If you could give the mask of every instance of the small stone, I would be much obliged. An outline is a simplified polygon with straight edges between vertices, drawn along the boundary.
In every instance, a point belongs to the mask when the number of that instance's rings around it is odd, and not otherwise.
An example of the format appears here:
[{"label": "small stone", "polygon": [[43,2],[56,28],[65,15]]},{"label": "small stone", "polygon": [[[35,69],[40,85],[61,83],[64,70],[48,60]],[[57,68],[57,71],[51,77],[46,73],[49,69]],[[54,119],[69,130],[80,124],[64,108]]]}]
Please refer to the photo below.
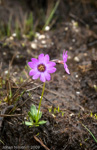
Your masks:
[{"label": "small stone", "polygon": [[40,36],[40,33],[36,32],[35,36],[36,34],[36,37],[38,37]]},{"label": "small stone", "polygon": [[76,40],[74,39],[72,39],[73,44]]},{"label": "small stone", "polygon": [[43,35],[39,35],[38,37],[39,41],[41,39],[45,39],[45,35],[41,34]]},{"label": "small stone", "polygon": [[37,49],[37,47],[36,43],[32,42],[34,43],[31,43],[31,48],[36,49]]},{"label": "small stone", "polygon": [[8,70],[7,71],[6,69],[5,74],[8,74]]},{"label": "small stone", "polygon": [[65,27],[65,31],[68,31],[68,27]]},{"label": "small stone", "polygon": [[16,58],[19,58],[19,55],[16,55]]},{"label": "small stone", "polygon": [[44,40],[42,40],[41,43],[44,44],[47,42]]},{"label": "small stone", "polygon": [[61,76],[64,78],[65,78],[65,75]]},{"label": "small stone", "polygon": [[87,53],[84,53],[84,56],[87,56]]},{"label": "small stone", "polygon": [[76,55],[74,58],[74,61],[79,62],[80,61],[78,57]]},{"label": "small stone", "polygon": [[71,117],[74,116],[74,113],[71,113],[70,115]]},{"label": "small stone", "polygon": [[3,52],[3,55],[6,55],[6,52]]},{"label": "small stone", "polygon": [[13,37],[11,35],[9,39],[12,40],[13,40]]},{"label": "small stone", "polygon": [[12,36],[15,37],[16,37],[16,33],[13,33]]},{"label": "small stone", "polygon": [[75,75],[76,78],[78,78],[78,75]]},{"label": "small stone", "polygon": [[48,27],[47,25],[45,28],[45,31],[49,31],[50,29],[49,25]]},{"label": "small stone", "polygon": [[26,38],[26,35],[24,34],[21,36],[24,38]]},{"label": "small stone", "polygon": [[71,56],[68,56],[68,59],[71,59]]},{"label": "small stone", "polygon": [[79,95],[81,93],[78,91],[76,91],[76,94]]}]

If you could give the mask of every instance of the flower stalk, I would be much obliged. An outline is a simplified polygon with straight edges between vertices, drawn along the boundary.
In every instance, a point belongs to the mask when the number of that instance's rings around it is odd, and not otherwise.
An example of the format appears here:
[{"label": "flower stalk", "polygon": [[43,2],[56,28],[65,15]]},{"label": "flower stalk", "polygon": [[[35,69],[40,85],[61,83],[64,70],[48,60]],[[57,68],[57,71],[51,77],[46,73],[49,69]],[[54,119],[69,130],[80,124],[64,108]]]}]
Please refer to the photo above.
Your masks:
[{"label": "flower stalk", "polygon": [[36,107],[33,103],[32,105],[29,112],[28,111],[29,120],[24,122],[25,124],[26,125],[30,127],[34,126],[38,127],[37,126],[45,124],[48,121],[43,120],[40,120],[42,116],[42,112],[40,111],[41,103],[43,98],[45,87],[45,83],[46,81],[50,81],[51,79],[51,75],[49,74],[55,73],[57,69],[55,68],[56,64],[56,63],[63,64],[64,66],[65,71],[69,74],[70,74],[67,64],[66,64],[68,56],[67,53],[68,52],[64,50],[63,55],[63,60],[55,59],[51,61],[50,62],[50,58],[48,54],[44,55],[43,53],[39,55],[37,59],[35,58],[31,58],[31,60],[29,63],[28,61],[28,65],[31,69],[29,73],[30,76],[32,76],[32,79],[35,80],[39,78],[40,78],[40,79],[43,83],[43,87],[41,96],[38,108],[37,110]]},{"label": "flower stalk", "polygon": [[39,113],[40,109],[42,100],[44,94],[45,86],[45,81],[43,84],[43,88],[40,100],[38,110],[37,117],[37,121],[38,123]]}]

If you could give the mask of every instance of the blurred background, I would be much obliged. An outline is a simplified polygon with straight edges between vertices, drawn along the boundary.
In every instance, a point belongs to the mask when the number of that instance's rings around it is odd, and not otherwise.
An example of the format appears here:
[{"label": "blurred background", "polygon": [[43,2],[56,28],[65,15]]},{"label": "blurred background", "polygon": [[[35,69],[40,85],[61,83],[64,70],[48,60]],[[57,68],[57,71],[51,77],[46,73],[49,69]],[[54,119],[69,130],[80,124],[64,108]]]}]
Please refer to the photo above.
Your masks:
[{"label": "blurred background", "polygon": [[[55,29],[57,25],[61,23],[62,22],[71,21],[69,20],[73,19],[79,22],[81,25],[86,26],[92,28],[97,34],[97,1],[95,0],[0,0],[0,39],[4,38],[5,36],[9,36],[13,33],[15,32],[17,36],[17,38],[20,38],[23,34],[31,40],[35,36],[35,32],[38,31],[38,32],[42,32],[45,30],[49,30],[49,28]],[[45,29],[46,25],[50,27]]]}]

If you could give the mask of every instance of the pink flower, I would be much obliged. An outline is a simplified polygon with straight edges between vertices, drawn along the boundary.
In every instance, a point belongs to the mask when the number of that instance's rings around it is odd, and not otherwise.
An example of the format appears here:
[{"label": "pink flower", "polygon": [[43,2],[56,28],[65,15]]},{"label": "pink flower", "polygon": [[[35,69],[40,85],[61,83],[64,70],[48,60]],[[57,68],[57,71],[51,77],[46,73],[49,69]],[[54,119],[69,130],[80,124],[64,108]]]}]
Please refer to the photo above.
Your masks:
[{"label": "pink flower", "polygon": [[57,64],[55,62],[49,61],[50,59],[48,54],[47,53],[44,57],[44,54],[40,54],[38,57],[38,59],[34,58],[31,59],[31,62],[28,62],[28,64],[32,69],[29,73],[30,76],[34,76],[31,78],[36,79],[40,78],[41,81],[44,82],[47,80],[49,81],[51,78],[50,73],[54,73],[56,70],[56,68],[54,66]]},{"label": "pink flower", "polygon": [[66,64],[68,56],[67,54],[67,50],[66,53],[64,49],[63,54],[63,58],[64,68],[67,73],[70,74],[67,64]]}]

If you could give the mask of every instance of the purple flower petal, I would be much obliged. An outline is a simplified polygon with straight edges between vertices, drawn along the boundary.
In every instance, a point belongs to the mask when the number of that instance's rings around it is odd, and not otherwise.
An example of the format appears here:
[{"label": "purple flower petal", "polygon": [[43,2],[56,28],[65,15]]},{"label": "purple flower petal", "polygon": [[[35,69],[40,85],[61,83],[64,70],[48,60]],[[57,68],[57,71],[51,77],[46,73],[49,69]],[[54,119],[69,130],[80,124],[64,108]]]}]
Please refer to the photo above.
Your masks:
[{"label": "purple flower petal", "polygon": [[37,63],[39,61],[35,58],[31,58],[31,61]]},{"label": "purple flower petal", "polygon": [[49,59],[49,55],[47,53],[44,58],[45,62],[48,63],[50,58]]},{"label": "purple flower petal", "polygon": [[54,73],[56,70],[56,68],[54,67],[49,68],[51,67],[49,67],[47,71],[49,72],[47,73]]},{"label": "purple flower petal", "polygon": [[34,68],[31,66],[34,64],[32,62],[28,62],[28,66],[29,64],[30,68]]},{"label": "purple flower petal", "polygon": [[48,79],[48,82],[51,78],[50,74],[46,72],[45,71],[45,77],[47,81]]},{"label": "purple flower petal", "polygon": [[66,50],[66,53],[64,49],[63,54],[63,60],[65,64],[66,62],[68,57],[67,52]]},{"label": "purple flower petal", "polygon": [[29,75],[32,76],[36,74],[37,74],[37,70],[33,70],[35,69],[31,70],[30,69]]},{"label": "purple flower petal", "polygon": [[28,64],[32,69],[36,67],[38,63],[38,60],[35,58],[30,59],[32,60],[32,62],[28,62]]},{"label": "purple flower petal", "polygon": [[43,62],[44,60],[44,54],[43,53],[39,55],[38,58],[39,62]]},{"label": "purple flower petal", "polygon": [[43,82],[47,81],[46,80],[44,73],[41,73],[40,76],[40,80]]},{"label": "purple flower petal", "polygon": [[67,64],[66,64],[68,56],[67,54],[67,50],[66,53],[64,49],[63,54],[63,56],[64,68],[67,73],[70,74]]},{"label": "purple flower petal", "polygon": [[34,79],[38,79],[40,75],[39,73],[38,73],[34,75],[33,78]]},{"label": "purple flower petal", "polygon": [[57,64],[55,62],[51,62],[51,61],[46,65],[49,67],[53,67]]},{"label": "purple flower petal", "polygon": [[64,65],[65,71],[69,74],[70,74],[67,64],[65,63]]}]

